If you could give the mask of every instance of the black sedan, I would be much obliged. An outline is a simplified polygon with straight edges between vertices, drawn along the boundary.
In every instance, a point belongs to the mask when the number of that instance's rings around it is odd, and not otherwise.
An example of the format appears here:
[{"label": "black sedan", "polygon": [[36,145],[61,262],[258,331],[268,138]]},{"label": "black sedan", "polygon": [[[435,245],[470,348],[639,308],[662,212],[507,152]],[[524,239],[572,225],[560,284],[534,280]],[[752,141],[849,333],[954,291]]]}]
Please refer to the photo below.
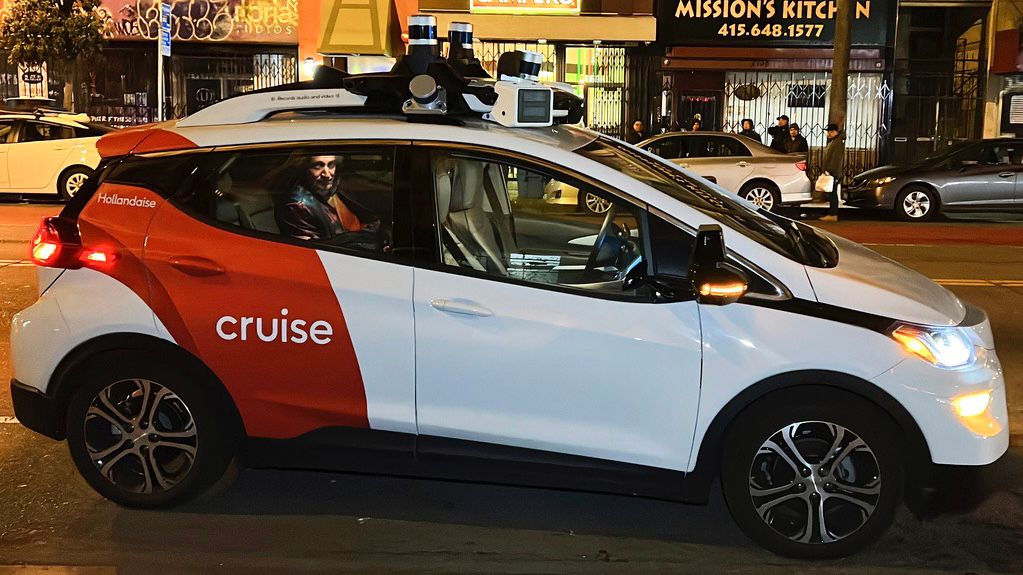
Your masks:
[{"label": "black sedan", "polygon": [[908,221],[928,221],[940,212],[967,211],[1023,210],[1023,180],[1018,181],[1023,173],[1023,139],[1004,138],[965,142],[954,146],[913,166],[884,166],[858,174],[842,194],[846,203],[853,206],[892,209],[902,219]]}]

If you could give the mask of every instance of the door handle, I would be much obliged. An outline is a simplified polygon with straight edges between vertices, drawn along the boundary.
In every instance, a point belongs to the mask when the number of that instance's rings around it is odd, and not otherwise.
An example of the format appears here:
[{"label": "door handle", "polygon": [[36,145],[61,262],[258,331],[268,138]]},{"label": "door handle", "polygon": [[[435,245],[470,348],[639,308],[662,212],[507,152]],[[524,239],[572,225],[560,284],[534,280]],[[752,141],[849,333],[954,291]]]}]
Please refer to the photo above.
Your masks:
[{"label": "door handle", "polygon": [[997,175],[1002,178],[1007,178],[1014,177],[1016,174],[1013,172],[1002,172]]},{"label": "door handle", "polygon": [[169,264],[176,269],[186,274],[199,277],[205,277],[224,274],[226,270],[216,262],[206,258],[191,256],[175,256],[168,259]]},{"label": "door handle", "polygon": [[751,164],[745,161],[741,161],[736,164],[736,165],[743,168],[747,167]]},{"label": "door handle", "polygon": [[459,301],[455,301],[444,299],[434,299],[430,302],[432,307],[441,311],[458,314],[482,317],[488,317],[493,316],[493,311],[473,302]]}]

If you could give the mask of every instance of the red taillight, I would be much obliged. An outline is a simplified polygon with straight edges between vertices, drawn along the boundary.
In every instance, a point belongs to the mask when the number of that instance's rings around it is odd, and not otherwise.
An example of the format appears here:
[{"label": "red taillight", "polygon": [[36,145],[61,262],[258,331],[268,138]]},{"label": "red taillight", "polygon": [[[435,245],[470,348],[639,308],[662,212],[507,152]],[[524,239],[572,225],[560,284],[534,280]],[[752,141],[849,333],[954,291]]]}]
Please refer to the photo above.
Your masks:
[{"label": "red taillight", "polygon": [[117,254],[114,250],[96,249],[90,249],[81,251],[80,259],[87,265],[91,264],[100,265],[110,264],[117,260]]},{"label": "red taillight", "polygon": [[30,258],[36,265],[55,268],[76,269],[84,267],[102,268],[115,262],[118,256],[115,250],[108,248],[83,248],[76,222],[63,219],[58,216],[54,216],[43,219],[31,243]]},{"label": "red taillight", "polygon": [[807,169],[807,162],[805,161],[800,161],[795,164],[796,168],[801,171],[805,172]]}]

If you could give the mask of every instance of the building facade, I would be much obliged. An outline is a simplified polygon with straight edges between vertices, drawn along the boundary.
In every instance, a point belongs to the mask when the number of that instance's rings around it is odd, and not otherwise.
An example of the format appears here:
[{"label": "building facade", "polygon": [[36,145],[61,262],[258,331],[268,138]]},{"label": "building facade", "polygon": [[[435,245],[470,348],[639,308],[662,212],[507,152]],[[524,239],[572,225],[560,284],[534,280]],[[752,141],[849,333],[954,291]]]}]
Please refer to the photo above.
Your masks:
[{"label": "building facade", "polygon": [[[172,52],[164,67],[166,95],[164,109],[166,117],[180,117],[226,97],[242,92],[297,81],[298,0],[170,0],[172,11]],[[109,41],[97,55],[77,64],[74,87],[77,110],[89,113],[95,120],[119,127],[151,122],[157,118],[157,93],[156,80],[160,0],[103,0],[102,7],[109,17],[104,34]],[[13,97],[50,97],[56,106],[65,106],[62,70],[47,70],[45,65],[31,69],[10,64],[4,58],[0,66],[0,96],[6,99]]]},{"label": "building facade", "polygon": [[[815,171],[827,140],[824,128],[828,122],[836,3],[832,0],[664,0],[659,8],[658,57],[647,97],[634,113],[664,130],[689,127],[694,119],[700,119],[704,129],[739,131],[743,119],[751,119],[761,135],[783,114],[800,126],[811,147],[811,172]],[[850,72],[846,123],[847,177],[883,163],[915,161],[957,141],[984,135],[986,67],[991,1],[936,2],[932,1],[851,0],[852,15]]]}]

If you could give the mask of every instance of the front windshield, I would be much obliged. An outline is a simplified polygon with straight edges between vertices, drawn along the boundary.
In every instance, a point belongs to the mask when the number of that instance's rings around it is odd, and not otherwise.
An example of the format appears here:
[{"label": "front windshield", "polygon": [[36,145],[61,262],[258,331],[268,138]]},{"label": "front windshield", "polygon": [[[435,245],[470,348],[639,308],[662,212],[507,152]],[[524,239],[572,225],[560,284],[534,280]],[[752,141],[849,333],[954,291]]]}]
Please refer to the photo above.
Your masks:
[{"label": "front windshield", "polygon": [[694,208],[780,254],[800,263],[816,267],[834,267],[837,263],[837,251],[831,243],[815,233],[811,227],[756,208],[733,195],[701,180],[688,176],[677,166],[629,145],[607,137],[602,136],[575,151],[579,154],[612,168],[646,184]]}]

